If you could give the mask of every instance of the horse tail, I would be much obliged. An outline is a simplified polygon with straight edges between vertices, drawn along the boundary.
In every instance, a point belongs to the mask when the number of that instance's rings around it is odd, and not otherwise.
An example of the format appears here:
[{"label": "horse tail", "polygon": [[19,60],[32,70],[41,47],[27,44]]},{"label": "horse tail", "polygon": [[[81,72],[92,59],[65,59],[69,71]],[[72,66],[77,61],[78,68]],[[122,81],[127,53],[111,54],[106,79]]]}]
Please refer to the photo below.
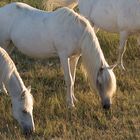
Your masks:
[{"label": "horse tail", "polygon": [[56,8],[60,6],[63,6],[68,7],[72,9],[78,4],[78,0],[48,0],[46,3],[46,0],[44,0],[43,4],[45,9],[49,10],[47,11],[52,11]]}]

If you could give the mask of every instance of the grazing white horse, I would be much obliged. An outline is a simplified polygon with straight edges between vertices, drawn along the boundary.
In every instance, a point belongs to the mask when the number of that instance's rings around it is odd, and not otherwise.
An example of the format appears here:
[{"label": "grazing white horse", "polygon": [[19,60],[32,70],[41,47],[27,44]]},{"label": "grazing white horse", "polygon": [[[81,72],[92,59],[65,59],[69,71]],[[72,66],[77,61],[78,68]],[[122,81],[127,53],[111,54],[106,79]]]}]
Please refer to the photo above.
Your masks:
[{"label": "grazing white horse", "polygon": [[116,79],[112,69],[107,67],[109,67],[105,59],[101,49],[97,38],[89,22],[84,18],[76,13],[72,10],[65,8],[59,9],[54,12],[48,12],[36,9],[26,4],[22,3],[13,3],[0,8],[0,44],[3,44],[4,49],[11,40],[15,46],[23,53],[31,57],[40,58],[46,58],[58,56],[64,71],[64,75],[67,88],[67,102],[70,107],[74,105],[74,100],[76,100],[74,93],[75,72],[77,63],[80,56],[82,56],[86,71],[90,80],[91,86],[95,88],[100,94],[102,104],[105,109],[110,107],[112,97],[116,89]]},{"label": "grazing white horse", "polygon": [[0,47],[0,83],[3,83],[11,98],[12,102],[12,106],[13,114],[14,118],[18,121],[22,128],[24,133],[27,134],[31,133],[34,129],[34,124],[32,112],[33,108],[33,98],[31,94],[30,93],[30,88],[26,88],[15,66],[15,65],[5,50]]},{"label": "grazing white horse", "polygon": [[[119,54],[118,58],[117,65],[120,65],[124,70],[123,61],[123,56],[126,49],[126,42],[129,35],[140,33],[140,0],[49,0],[47,4],[48,5],[55,3],[63,6],[68,6],[72,7],[73,4],[73,8],[77,3],[81,14],[83,15],[94,25],[95,29],[100,28],[110,32],[119,33],[120,35],[120,41]],[[140,39],[138,35],[138,45],[140,41],[139,42]]]}]

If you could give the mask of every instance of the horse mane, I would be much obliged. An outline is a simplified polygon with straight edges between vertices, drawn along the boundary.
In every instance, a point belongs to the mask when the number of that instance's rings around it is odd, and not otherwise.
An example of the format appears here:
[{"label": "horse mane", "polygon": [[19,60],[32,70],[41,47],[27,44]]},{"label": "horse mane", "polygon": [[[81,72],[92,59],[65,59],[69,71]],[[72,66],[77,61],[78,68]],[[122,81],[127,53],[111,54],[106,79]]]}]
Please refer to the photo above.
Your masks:
[{"label": "horse mane", "polygon": [[64,22],[64,21],[71,22],[76,25],[79,25],[79,27],[82,23],[83,29],[84,31],[86,27],[87,28],[90,28],[90,30],[93,30],[90,23],[86,18],[81,15],[80,15],[77,13],[72,9],[66,8],[68,7],[62,7],[64,8],[60,8],[53,12],[54,14],[56,11],[58,19]]},{"label": "horse mane", "polygon": [[82,58],[84,66],[84,70],[85,69],[88,76],[89,81],[92,88],[98,90],[99,85],[100,86],[98,82],[97,82],[100,75],[101,75],[101,70],[103,75],[102,74],[103,81],[102,81],[104,88],[105,89],[106,89],[108,95],[106,95],[111,97],[116,90],[116,78],[114,74],[112,69],[108,69],[109,66],[105,59],[104,55],[100,47],[100,45],[96,36],[94,32],[95,31],[85,31],[84,35],[85,34],[82,38],[82,43],[81,41],[82,49]]},{"label": "horse mane", "polygon": [[[0,82],[2,83],[3,81],[4,84],[8,84],[7,83],[11,76],[14,71],[18,77],[20,77],[16,67],[14,63],[6,51],[0,47]],[[21,84],[23,85],[23,82],[21,78],[17,78],[19,79]]]},{"label": "horse mane", "polygon": [[0,82],[3,83],[1,82],[6,83],[7,83],[7,82],[14,70],[16,70],[15,66],[13,62],[10,58],[6,51],[0,47]]},{"label": "horse mane", "polygon": [[24,103],[24,108],[28,110],[28,106],[32,107],[33,100],[33,96],[30,94],[24,94],[26,90],[26,89],[22,80],[13,61],[12,60],[9,56],[7,52],[3,49],[0,46],[0,82],[5,84],[6,85],[8,81],[11,77],[11,76],[14,72],[16,75],[15,79],[16,77],[19,83],[20,83],[19,86],[20,86],[23,88],[23,92],[22,90],[20,94],[22,96],[22,100]]},{"label": "horse mane", "polygon": [[100,47],[99,41],[98,40],[94,32],[95,31],[89,30],[91,28],[87,28],[87,29],[83,35],[81,43],[82,47],[82,56],[83,60],[84,68],[85,69],[88,76],[89,82],[90,80],[90,84],[92,88],[93,89],[97,89],[98,84],[97,81],[99,80],[97,80],[100,73],[100,71],[104,70],[103,71],[103,77],[104,81],[101,81],[104,83],[104,87],[106,87],[106,90],[109,95],[107,96],[112,96],[114,92],[115,94],[116,88],[116,78],[114,74],[112,69],[108,69],[109,66],[105,59],[104,55]]},{"label": "horse mane", "polygon": [[[94,33],[95,32],[91,32],[85,31],[86,32],[84,36],[82,38],[82,43],[81,41],[82,49],[82,57],[84,68],[85,69],[87,74],[92,88],[96,88],[96,85],[98,73],[100,69],[103,65],[106,66],[108,66],[107,62],[106,62],[103,54],[101,49],[97,38]],[[92,64],[91,62],[92,60]]]}]

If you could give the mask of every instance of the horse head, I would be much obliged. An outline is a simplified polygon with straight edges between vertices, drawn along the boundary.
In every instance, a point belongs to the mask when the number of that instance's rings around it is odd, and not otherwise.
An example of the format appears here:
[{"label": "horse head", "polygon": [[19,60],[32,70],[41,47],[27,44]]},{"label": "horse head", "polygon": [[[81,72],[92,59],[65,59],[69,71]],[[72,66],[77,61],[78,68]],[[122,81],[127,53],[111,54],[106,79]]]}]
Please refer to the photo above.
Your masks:
[{"label": "horse head", "polygon": [[109,109],[112,103],[112,99],[114,92],[115,94],[116,88],[116,78],[113,72],[113,67],[112,69],[107,67],[101,67],[98,72],[97,79],[96,83],[97,89],[99,92],[101,99],[103,108],[105,109]]},{"label": "horse head", "polygon": [[23,130],[23,132],[26,136],[27,135],[31,133],[35,130],[33,118],[33,112],[32,114],[33,108],[33,98],[31,94],[30,93],[30,89],[31,91],[30,87],[22,91],[22,94],[21,92],[20,96],[16,97],[16,99],[13,99],[12,104],[13,113],[14,117],[19,123],[21,126]]}]

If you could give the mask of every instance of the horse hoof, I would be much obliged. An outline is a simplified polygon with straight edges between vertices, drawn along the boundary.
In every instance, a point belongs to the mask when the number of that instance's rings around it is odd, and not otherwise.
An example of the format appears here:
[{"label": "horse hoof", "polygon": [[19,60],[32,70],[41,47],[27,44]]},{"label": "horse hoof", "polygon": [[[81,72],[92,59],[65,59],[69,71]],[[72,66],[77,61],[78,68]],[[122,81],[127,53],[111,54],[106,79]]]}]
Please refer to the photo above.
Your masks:
[{"label": "horse hoof", "polygon": [[73,104],[68,104],[68,109],[76,108],[75,107],[74,102]]},{"label": "horse hoof", "polygon": [[74,96],[73,95],[73,100],[76,102],[78,102],[77,98]]},{"label": "horse hoof", "polygon": [[119,64],[119,68],[123,71],[125,71],[126,70],[124,66],[122,65],[124,64]]},{"label": "horse hoof", "polygon": [[2,93],[3,95],[3,93],[7,95],[8,95],[8,94],[7,90],[0,89],[0,93]]},{"label": "horse hoof", "polygon": [[78,101],[75,97],[74,101],[77,103]]}]

